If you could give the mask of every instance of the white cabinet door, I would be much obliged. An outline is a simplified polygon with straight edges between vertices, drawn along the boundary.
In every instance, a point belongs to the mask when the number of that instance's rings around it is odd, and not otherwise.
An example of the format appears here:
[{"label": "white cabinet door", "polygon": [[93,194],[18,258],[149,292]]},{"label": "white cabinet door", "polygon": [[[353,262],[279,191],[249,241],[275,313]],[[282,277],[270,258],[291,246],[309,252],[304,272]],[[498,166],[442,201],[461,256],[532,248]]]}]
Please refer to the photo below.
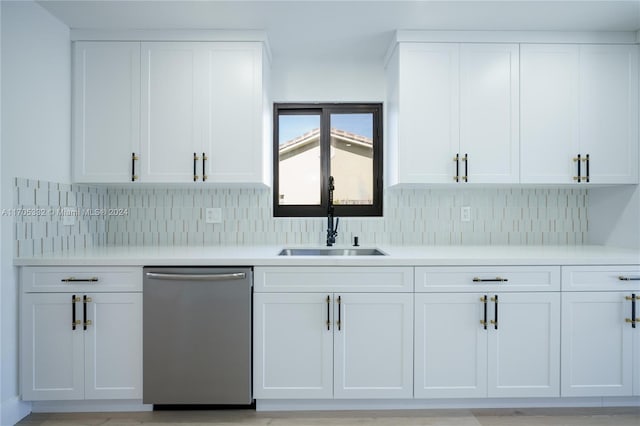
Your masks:
[{"label": "white cabinet door", "polygon": [[140,154],[140,42],[76,42],[74,46],[73,85],[73,177],[75,182],[126,182],[132,180],[132,153]]},{"label": "white cabinet door", "polygon": [[581,98],[579,114],[581,123],[580,132],[580,152],[584,155],[589,154],[590,172],[590,183],[638,183],[638,47],[634,45],[613,46],[609,45],[580,46],[580,73],[579,77]]},{"label": "white cabinet door", "polygon": [[205,139],[202,151],[207,155],[205,170],[208,182],[221,183],[234,183],[263,182],[264,158],[265,153],[263,143],[263,87],[262,80],[263,60],[261,44],[234,42],[232,43],[209,43],[205,44],[206,65],[205,128]]},{"label": "white cabinet door", "polygon": [[254,380],[253,390],[255,399],[286,398],[333,398],[333,325],[331,321],[333,314],[332,295],[321,293],[255,293],[254,298]]},{"label": "white cabinet door", "polygon": [[85,332],[85,399],[142,399],[142,293],[95,293],[90,296],[91,301],[87,303],[87,316],[92,321]]},{"label": "white cabinet door", "polygon": [[413,306],[411,294],[372,294],[336,293],[334,305],[334,345],[334,398],[411,398],[413,394]]},{"label": "white cabinet door", "polygon": [[[203,89],[204,67],[201,43],[175,42],[150,42],[141,44],[142,55],[141,128],[141,180],[145,182],[194,182],[194,153],[200,156],[203,138],[202,128],[204,96]],[[195,162],[196,172],[200,179],[200,160]]]},{"label": "white cabinet door", "polygon": [[628,396],[632,394],[632,366],[633,362],[632,351],[633,328],[624,321],[631,315],[623,292],[565,292],[562,296],[562,349],[561,360],[562,382],[561,396]]},{"label": "white cabinet door", "polygon": [[452,154],[459,152],[462,157],[467,156],[467,160],[463,167],[467,171],[463,175],[471,183],[519,183],[519,49],[517,44],[460,44],[460,101],[459,124],[460,149]]},{"label": "white cabinet door", "polygon": [[579,123],[578,116],[579,94],[578,80],[579,66],[579,51],[577,45],[524,45],[520,49],[520,95],[521,183],[575,183],[572,176],[577,176],[577,166],[572,160],[579,152]]},{"label": "white cabinet door", "polygon": [[415,371],[414,376],[415,386],[414,397],[419,398],[451,398],[455,397],[472,398],[485,397],[487,392],[487,332],[481,322],[484,318],[484,305],[481,299],[485,294],[449,293],[415,294]]},{"label": "white cabinet door", "polygon": [[[522,45],[521,53],[521,183],[577,183],[579,166],[582,182],[596,183],[611,184],[638,183],[638,47],[633,45]],[[576,162],[579,153],[582,161]]]},{"label": "white cabinet door", "polygon": [[399,90],[397,147],[398,175],[398,183],[452,183],[455,172],[454,156],[459,147],[459,53],[457,44],[404,43],[400,45]]},{"label": "white cabinet door", "polygon": [[21,363],[21,392],[23,400],[69,400],[84,399],[84,370],[83,329],[82,325],[73,325],[73,319],[82,320],[82,305],[72,300],[79,295],[67,294],[40,294],[23,294],[21,318]]},{"label": "white cabinet door", "polygon": [[501,293],[491,295],[489,318],[498,324],[489,326],[488,361],[488,397],[560,397],[560,293]]}]

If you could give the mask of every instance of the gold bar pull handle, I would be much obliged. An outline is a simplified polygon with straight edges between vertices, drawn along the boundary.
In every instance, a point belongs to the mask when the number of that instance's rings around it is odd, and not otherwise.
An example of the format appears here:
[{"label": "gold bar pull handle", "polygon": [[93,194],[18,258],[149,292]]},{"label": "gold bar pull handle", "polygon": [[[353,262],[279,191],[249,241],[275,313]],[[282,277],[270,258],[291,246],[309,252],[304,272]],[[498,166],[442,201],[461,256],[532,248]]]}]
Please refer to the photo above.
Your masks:
[{"label": "gold bar pull handle", "polygon": [[468,164],[469,162],[467,153],[465,153],[464,158],[463,156],[462,161],[464,161],[465,165],[465,173],[462,179],[464,182],[468,182]]},{"label": "gold bar pull handle", "polygon": [[199,178],[199,176],[197,174],[197,163],[200,159],[200,157],[194,151],[193,156],[193,181],[196,182]]},{"label": "gold bar pull handle", "polygon": [[485,279],[477,277],[475,277],[471,280],[474,282],[508,282],[508,278],[504,278],[497,276],[499,277]]},{"label": "gold bar pull handle", "polygon": [[65,278],[61,279],[61,282],[68,283],[88,282],[92,283],[100,281],[98,277],[83,278],[67,277],[69,278]]},{"label": "gold bar pull handle", "polygon": [[331,303],[330,297],[328,294],[326,299],[327,309],[327,317],[326,322],[327,330],[330,331],[330,327],[331,323],[330,318],[330,301]]},{"label": "gold bar pull handle", "polygon": [[630,301],[631,303],[631,318],[625,318],[625,322],[630,323],[632,328],[636,328],[636,323],[640,322],[640,318],[636,318],[636,300],[640,300],[640,297],[638,297],[634,294],[630,295],[632,296],[625,296],[625,300]]},{"label": "gold bar pull handle", "polygon": [[208,158],[204,152],[202,154],[202,179],[204,183],[208,178],[207,174],[206,173],[206,162],[208,159]]},{"label": "gold bar pull handle", "polygon": [[487,330],[487,305],[488,300],[486,295],[484,295],[484,296],[480,298],[480,300],[483,304],[483,309],[484,315],[482,320],[480,320],[481,325],[483,326],[484,330]]},{"label": "gold bar pull handle", "polygon": [[139,160],[139,158],[135,153],[132,153],[131,162],[132,160],[131,169],[131,181],[133,182],[137,180],[138,180],[138,176],[135,173],[135,162]]},{"label": "gold bar pull handle", "polygon": [[573,162],[577,163],[577,176],[573,176],[573,180],[578,182],[580,184],[583,179],[581,175],[581,163],[582,159],[581,154],[578,154],[577,157],[573,157]]},{"label": "gold bar pull handle", "polygon": [[341,296],[338,296],[337,302],[338,306],[338,318],[337,322],[338,330],[341,331],[341,325],[342,327],[341,320]]},{"label": "gold bar pull handle", "polygon": [[88,326],[92,325],[92,321],[87,317],[87,304],[92,302],[92,298],[85,295],[83,297],[83,329],[86,330]]},{"label": "gold bar pull handle", "polygon": [[72,295],[71,307],[72,311],[72,330],[76,330],[76,326],[80,325],[81,321],[76,319],[76,308],[75,304],[81,300],[81,299],[77,297],[74,295]]},{"label": "gold bar pull handle", "polygon": [[459,166],[460,158],[459,153],[457,153],[455,157],[453,159],[456,163],[456,172],[454,178],[455,182],[459,182],[460,180]]},{"label": "gold bar pull handle", "polygon": [[496,296],[490,298],[491,302],[494,302],[494,319],[489,322],[493,325],[494,325],[494,329],[498,331],[498,295],[494,295]]}]

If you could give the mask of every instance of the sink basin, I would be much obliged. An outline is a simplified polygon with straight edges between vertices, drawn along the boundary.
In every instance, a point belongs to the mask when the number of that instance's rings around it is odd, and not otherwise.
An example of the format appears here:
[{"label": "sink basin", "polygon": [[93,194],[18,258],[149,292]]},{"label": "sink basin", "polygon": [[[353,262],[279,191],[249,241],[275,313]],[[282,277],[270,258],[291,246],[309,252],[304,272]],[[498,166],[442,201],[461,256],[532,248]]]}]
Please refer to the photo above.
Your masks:
[{"label": "sink basin", "polygon": [[375,248],[350,248],[346,249],[334,248],[284,248],[279,254],[279,256],[383,256],[387,254]]}]

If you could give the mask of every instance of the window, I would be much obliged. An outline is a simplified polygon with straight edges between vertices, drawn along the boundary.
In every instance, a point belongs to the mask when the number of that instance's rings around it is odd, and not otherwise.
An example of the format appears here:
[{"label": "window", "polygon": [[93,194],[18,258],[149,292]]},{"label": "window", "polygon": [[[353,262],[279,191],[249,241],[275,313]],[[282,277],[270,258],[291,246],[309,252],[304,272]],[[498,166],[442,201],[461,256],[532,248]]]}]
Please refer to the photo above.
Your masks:
[{"label": "window", "polygon": [[333,203],[336,216],[382,216],[382,104],[274,104],[274,216],[320,217],[326,215],[329,207],[329,178],[334,177]]}]

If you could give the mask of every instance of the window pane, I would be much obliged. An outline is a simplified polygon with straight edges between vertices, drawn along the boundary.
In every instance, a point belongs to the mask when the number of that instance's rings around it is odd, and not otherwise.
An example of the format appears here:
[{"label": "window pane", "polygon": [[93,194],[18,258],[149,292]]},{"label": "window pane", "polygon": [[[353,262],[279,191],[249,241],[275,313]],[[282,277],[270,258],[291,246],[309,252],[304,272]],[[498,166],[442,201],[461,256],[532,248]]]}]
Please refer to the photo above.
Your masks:
[{"label": "window pane", "polygon": [[331,174],[334,178],[335,189],[334,194],[334,205],[373,205],[373,113],[359,113],[357,114],[331,114],[331,147],[330,164]]},{"label": "window pane", "polygon": [[320,115],[280,115],[278,121],[279,166],[278,170],[279,184],[279,205],[320,205],[321,199]]}]

